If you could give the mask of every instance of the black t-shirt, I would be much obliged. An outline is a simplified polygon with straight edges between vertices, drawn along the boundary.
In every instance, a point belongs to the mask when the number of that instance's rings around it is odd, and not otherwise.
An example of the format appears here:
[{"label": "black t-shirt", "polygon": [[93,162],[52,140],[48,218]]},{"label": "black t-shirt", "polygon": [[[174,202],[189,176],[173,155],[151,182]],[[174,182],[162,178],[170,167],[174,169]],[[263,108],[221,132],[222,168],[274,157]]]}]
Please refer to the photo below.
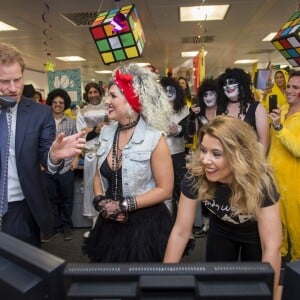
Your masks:
[{"label": "black t-shirt", "polygon": [[[241,242],[250,243],[255,243],[259,242],[259,237],[257,221],[253,219],[251,215],[239,214],[241,215],[233,215],[233,209],[230,205],[229,200],[231,196],[231,191],[228,185],[220,183],[218,182],[214,199],[208,200],[203,200],[203,203],[210,212],[210,223],[209,225],[210,231],[226,238]],[[188,173],[181,182],[181,191],[186,197],[197,200],[198,199],[197,190],[193,189],[193,177],[188,177]],[[262,207],[270,206],[274,204],[269,197],[265,196]],[[278,201],[278,195],[274,198]]]}]

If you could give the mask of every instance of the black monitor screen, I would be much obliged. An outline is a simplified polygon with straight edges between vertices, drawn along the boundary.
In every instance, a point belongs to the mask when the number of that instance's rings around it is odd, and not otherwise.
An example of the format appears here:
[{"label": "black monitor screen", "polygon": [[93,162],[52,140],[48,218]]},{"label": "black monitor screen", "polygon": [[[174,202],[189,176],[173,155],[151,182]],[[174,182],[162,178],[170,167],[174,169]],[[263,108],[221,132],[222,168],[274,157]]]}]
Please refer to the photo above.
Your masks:
[{"label": "black monitor screen", "polygon": [[0,232],[0,296],[1,300],[32,300],[38,300],[42,299],[53,300],[64,300],[65,294],[63,272],[65,265],[65,261],[57,257],[2,232]]},{"label": "black monitor screen", "polygon": [[241,262],[223,263],[192,263],[167,264],[157,263],[141,263],[137,264],[117,263],[99,263],[83,264],[73,263],[67,265],[64,272],[67,286],[67,300],[78,299],[84,300],[93,299],[137,299],[152,300],[183,299],[187,300],[194,299],[209,300],[216,299],[253,299],[257,300],[268,299],[272,299],[272,290],[274,273],[270,265],[266,263],[245,263]]}]

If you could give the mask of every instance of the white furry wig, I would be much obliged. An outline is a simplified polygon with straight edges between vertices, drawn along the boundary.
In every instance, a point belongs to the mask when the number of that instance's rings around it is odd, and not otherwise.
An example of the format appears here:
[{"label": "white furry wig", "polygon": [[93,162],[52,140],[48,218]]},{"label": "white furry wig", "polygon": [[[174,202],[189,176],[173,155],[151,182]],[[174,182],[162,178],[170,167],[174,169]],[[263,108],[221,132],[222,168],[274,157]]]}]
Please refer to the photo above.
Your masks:
[{"label": "white furry wig", "polygon": [[168,132],[168,127],[170,116],[172,112],[168,99],[165,92],[163,88],[160,84],[158,80],[158,76],[149,69],[145,67],[141,67],[136,64],[130,64],[126,65],[123,65],[114,70],[112,78],[113,82],[114,80],[115,72],[119,69],[122,74],[129,74],[133,76],[132,83],[135,92],[138,96],[141,107],[141,114],[147,124],[161,131]]}]

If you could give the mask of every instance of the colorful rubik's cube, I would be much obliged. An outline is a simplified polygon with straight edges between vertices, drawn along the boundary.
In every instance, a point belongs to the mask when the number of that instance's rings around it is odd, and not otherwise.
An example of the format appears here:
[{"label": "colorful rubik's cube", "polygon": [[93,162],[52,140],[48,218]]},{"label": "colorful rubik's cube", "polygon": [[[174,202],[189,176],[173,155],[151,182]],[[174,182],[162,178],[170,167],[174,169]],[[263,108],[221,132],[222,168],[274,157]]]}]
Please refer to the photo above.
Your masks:
[{"label": "colorful rubik's cube", "polygon": [[[89,29],[95,42],[104,64],[108,65],[109,64],[134,58],[141,56],[145,43],[145,39],[140,19],[139,19],[135,5],[130,5],[108,11],[101,12],[94,21]],[[122,29],[118,32],[115,28],[111,23],[116,15],[120,13],[123,14],[125,18],[122,22]]]},{"label": "colorful rubik's cube", "polygon": [[300,66],[300,40],[299,36],[300,32],[299,33],[300,25],[300,11],[296,11],[290,18],[281,28],[276,35],[271,41],[275,48],[283,55],[290,65],[295,66]]}]

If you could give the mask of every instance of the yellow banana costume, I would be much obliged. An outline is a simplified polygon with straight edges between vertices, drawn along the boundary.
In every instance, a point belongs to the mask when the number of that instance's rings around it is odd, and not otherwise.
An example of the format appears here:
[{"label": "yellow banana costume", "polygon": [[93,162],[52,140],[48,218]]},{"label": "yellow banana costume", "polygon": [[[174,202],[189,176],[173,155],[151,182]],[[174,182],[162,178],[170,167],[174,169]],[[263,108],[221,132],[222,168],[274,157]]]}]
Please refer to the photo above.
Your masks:
[{"label": "yellow banana costume", "polygon": [[279,131],[275,131],[272,127],[271,132],[271,144],[268,156],[269,161],[273,167],[280,194],[279,204],[280,202],[281,217],[283,225],[283,241],[281,251],[282,256],[285,256],[290,253],[292,260],[300,260],[300,228],[299,224],[300,212],[300,157],[300,112],[297,112],[287,118],[286,117],[288,110],[288,104],[281,107],[281,124],[283,124],[283,129]]}]

